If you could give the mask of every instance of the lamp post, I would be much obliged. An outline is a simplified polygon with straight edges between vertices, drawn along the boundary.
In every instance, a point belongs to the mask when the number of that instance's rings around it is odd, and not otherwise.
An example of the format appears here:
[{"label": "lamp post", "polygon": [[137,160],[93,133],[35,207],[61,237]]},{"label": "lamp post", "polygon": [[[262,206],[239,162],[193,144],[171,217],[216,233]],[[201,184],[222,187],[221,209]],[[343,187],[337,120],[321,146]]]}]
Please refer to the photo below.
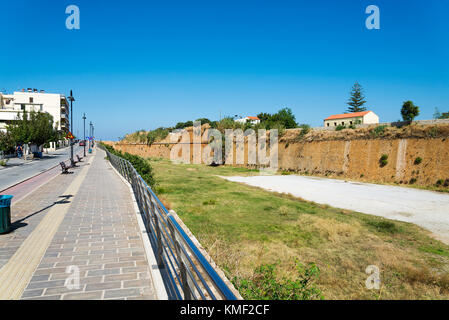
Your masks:
[{"label": "lamp post", "polygon": [[89,153],[92,153],[92,141],[91,143],[92,137],[92,122],[90,122],[89,129]]},{"label": "lamp post", "polygon": [[84,157],[86,157],[86,143],[85,134],[86,136],[85,129],[85,123],[86,117],[84,112],[83,117],[83,137],[84,147],[83,145],[84,151]]},{"label": "lamp post", "polygon": [[[70,102],[71,106],[70,112],[71,118],[70,130],[71,130],[73,137],[73,101],[75,101],[75,100],[73,96],[72,90],[70,91],[70,95],[68,98]],[[72,168],[74,166],[75,166],[73,151],[73,143],[74,145],[73,138],[72,138],[70,142],[71,150],[71,156],[70,158]]]}]

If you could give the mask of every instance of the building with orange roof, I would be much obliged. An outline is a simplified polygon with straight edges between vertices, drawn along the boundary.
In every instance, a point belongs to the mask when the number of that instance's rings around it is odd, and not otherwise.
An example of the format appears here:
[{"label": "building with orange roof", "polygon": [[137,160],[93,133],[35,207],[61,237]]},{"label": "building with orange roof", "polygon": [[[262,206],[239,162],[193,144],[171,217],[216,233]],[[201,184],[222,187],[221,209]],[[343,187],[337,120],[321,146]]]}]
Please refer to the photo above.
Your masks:
[{"label": "building with orange roof", "polygon": [[343,126],[347,126],[359,124],[375,124],[379,123],[379,118],[374,112],[370,111],[365,111],[361,112],[349,113],[332,115],[325,119],[324,120],[324,127],[336,127],[340,125]]},{"label": "building with orange roof", "polygon": [[246,116],[248,117],[243,117],[245,118],[234,120],[237,122],[243,123],[247,123],[247,122],[252,124],[256,124],[260,123],[260,119],[258,117],[250,116]]}]

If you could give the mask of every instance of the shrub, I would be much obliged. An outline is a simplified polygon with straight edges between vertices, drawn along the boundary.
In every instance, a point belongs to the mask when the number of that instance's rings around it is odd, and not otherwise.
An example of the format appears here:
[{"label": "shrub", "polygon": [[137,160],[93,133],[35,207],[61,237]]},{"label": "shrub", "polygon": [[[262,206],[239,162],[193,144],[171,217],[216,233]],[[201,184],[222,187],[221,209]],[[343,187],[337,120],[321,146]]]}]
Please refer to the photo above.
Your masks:
[{"label": "shrub", "polygon": [[415,178],[411,178],[409,182],[411,184],[412,184],[416,183],[417,179]]},{"label": "shrub", "polygon": [[238,277],[234,277],[233,282],[237,289],[242,295],[244,299],[253,300],[304,300],[323,299],[321,292],[315,285],[314,281],[319,277],[320,270],[313,262],[306,266],[296,261],[297,279],[292,280],[285,277],[279,278],[276,273],[276,264],[261,265],[255,269],[253,277],[249,279]]},{"label": "shrub", "polygon": [[385,221],[369,221],[368,224],[369,225],[373,227],[379,232],[388,233],[393,234],[399,232],[400,230],[393,222]]},{"label": "shrub", "polygon": [[437,126],[433,126],[435,127],[430,128],[429,132],[429,136],[432,138],[436,138],[438,136],[439,132],[439,130]]},{"label": "shrub", "polygon": [[443,179],[440,179],[436,182],[436,186],[440,186],[443,185],[444,181]]},{"label": "shrub", "polygon": [[385,167],[388,163],[388,155],[384,154],[383,154],[380,159],[379,162],[381,167]]},{"label": "shrub", "polygon": [[105,148],[111,153],[124,159],[129,161],[140,175],[145,182],[153,189],[156,187],[156,182],[154,178],[153,171],[151,165],[143,158],[139,156],[130,154],[125,152],[125,153],[116,150],[111,146],[102,143],[101,145]]},{"label": "shrub", "polygon": [[297,127],[302,129],[301,130],[298,135],[298,138],[301,139],[311,131],[311,129],[310,125],[306,124],[302,124]]},{"label": "shrub", "polygon": [[380,125],[382,126],[378,126],[370,131],[371,135],[375,137],[383,136],[385,132],[385,130],[387,126],[385,125]]},{"label": "shrub", "polygon": [[162,140],[166,138],[167,137],[169,133],[169,129],[161,127],[147,133],[146,138],[146,143],[149,145],[153,144],[154,142],[158,140]]},{"label": "shrub", "polygon": [[421,157],[417,157],[414,161],[414,164],[417,165],[421,164],[422,162],[422,158]]},{"label": "shrub", "polygon": [[338,125],[335,129],[337,131],[342,131],[340,130],[346,129],[346,126],[342,125]]}]

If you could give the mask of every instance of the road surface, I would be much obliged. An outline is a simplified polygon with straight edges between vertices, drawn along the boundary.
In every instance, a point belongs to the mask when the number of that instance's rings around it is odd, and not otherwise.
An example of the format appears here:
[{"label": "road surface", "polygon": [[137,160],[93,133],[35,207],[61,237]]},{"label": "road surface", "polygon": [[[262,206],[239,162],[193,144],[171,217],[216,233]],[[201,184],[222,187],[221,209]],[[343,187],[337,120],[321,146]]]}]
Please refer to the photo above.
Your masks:
[{"label": "road surface", "polygon": [[433,232],[442,242],[449,243],[449,193],[442,193],[410,188],[345,181],[315,177],[310,177],[292,175],[288,176],[263,176],[241,177],[221,177],[230,181],[243,183],[272,191],[291,194],[297,197],[323,204],[327,204],[334,207],[356,211],[401,221],[414,223]]},{"label": "road surface", "polygon": [[[44,154],[43,158],[25,162],[21,161],[19,162],[15,160],[11,159],[8,167],[0,169],[0,191],[8,188],[22,181],[30,178],[49,169],[54,166],[59,164],[59,162],[64,161],[70,158],[70,149],[68,146],[67,148],[59,149],[54,152],[48,154]],[[81,151],[83,147],[76,145],[74,148],[74,154]]]}]

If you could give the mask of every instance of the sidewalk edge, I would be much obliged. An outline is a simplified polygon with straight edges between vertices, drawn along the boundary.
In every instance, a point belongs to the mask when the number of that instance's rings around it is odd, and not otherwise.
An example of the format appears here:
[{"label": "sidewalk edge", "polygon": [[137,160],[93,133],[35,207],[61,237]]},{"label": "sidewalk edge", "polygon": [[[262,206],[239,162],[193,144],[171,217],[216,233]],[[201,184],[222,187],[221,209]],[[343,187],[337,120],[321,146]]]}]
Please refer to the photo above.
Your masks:
[{"label": "sidewalk edge", "polygon": [[147,235],[147,231],[144,224],[141,213],[138,207],[137,203],[132,187],[126,179],[124,179],[116,169],[111,165],[110,161],[108,161],[109,165],[113,170],[119,177],[128,187],[131,195],[134,209],[138,223],[141,234],[144,235],[142,238],[146,255],[148,262],[153,284],[155,289],[158,300],[168,300],[168,295],[165,288],[162,277],[161,273],[159,270],[156,258],[153,251],[151,244]]}]

